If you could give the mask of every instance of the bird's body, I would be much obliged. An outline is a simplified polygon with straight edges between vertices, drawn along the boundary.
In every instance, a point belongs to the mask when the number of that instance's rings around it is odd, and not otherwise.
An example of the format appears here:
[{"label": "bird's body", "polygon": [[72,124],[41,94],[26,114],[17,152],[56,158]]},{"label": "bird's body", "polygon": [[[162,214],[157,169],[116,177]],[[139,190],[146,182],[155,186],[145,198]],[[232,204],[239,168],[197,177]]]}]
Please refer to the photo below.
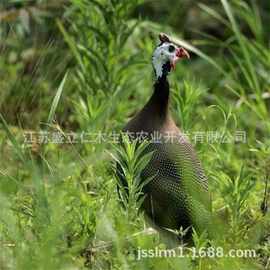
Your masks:
[{"label": "bird's body", "polygon": [[150,141],[148,151],[153,151],[153,155],[150,161],[142,173],[142,179],[153,178],[144,188],[144,192],[146,196],[142,207],[146,215],[151,219],[153,223],[160,227],[174,229],[186,228],[190,226],[201,232],[207,229],[210,220],[211,210],[211,202],[206,178],[199,161],[192,146],[184,136],[176,125],[169,112],[169,84],[167,76],[171,68],[170,63],[166,62],[162,67],[162,73],[158,75],[154,85],[154,91],[149,101],[144,107],[124,128],[124,132],[128,132],[134,138],[141,136],[142,132]]}]

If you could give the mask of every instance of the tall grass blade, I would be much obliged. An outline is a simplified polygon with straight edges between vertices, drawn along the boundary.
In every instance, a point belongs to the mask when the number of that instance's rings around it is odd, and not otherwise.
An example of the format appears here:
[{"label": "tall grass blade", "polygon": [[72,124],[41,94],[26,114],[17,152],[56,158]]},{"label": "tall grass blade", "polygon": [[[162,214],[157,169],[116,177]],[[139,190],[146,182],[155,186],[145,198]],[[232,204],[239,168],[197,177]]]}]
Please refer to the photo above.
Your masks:
[{"label": "tall grass blade", "polygon": [[15,137],[10,130],[9,127],[1,113],[0,114],[0,122],[2,125],[8,137],[14,148],[20,159],[24,162],[26,161],[23,153],[20,146]]},{"label": "tall grass blade", "polygon": [[227,72],[212,58],[208,56],[203,52],[199,49],[189,43],[188,42],[178,38],[172,37],[173,42],[179,45],[184,47],[188,50],[199,56],[205,60],[213,66],[221,73],[225,76],[227,76]]},{"label": "tall grass blade", "polygon": [[251,76],[252,77],[254,90],[259,94],[260,90],[259,82],[258,82],[255,70],[251,60],[251,58],[245,43],[245,40],[241,32],[235,19],[231,8],[227,0],[221,0],[222,4],[227,15],[232,26],[233,31],[236,37],[245,59]]},{"label": "tall grass blade", "polygon": [[50,125],[52,123],[53,119],[54,116],[60,99],[63,89],[68,73],[69,72],[67,72],[64,77],[61,83],[53,100],[52,105],[50,109],[50,110],[47,122]]},{"label": "tall grass blade", "polygon": [[205,12],[223,24],[229,28],[231,28],[230,25],[217,11],[202,3],[199,3],[198,6]]}]

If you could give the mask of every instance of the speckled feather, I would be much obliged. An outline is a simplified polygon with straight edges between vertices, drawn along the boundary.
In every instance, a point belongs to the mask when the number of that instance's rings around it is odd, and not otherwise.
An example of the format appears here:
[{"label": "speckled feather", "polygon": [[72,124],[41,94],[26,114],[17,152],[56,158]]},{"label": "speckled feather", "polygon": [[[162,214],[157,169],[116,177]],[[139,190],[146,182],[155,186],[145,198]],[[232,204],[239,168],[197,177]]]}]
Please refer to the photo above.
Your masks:
[{"label": "speckled feather", "polygon": [[142,178],[146,179],[153,176],[155,177],[145,186],[144,191],[147,195],[143,205],[146,214],[159,226],[178,230],[181,226],[185,228],[192,225],[199,231],[203,231],[208,225],[211,208],[211,201],[209,196],[207,179],[203,172],[201,165],[196,156],[192,146],[181,138],[181,142],[169,143],[157,143],[149,145],[149,151],[154,151],[152,159],[142,173]]},{"label": "speckled feather", "polygon": [[[192,226],[199,232],[209,229],[209,225],[211,222],[211,202],[207,179],[203,171],[201,164],[198,159],[192,146],[183,135],[171,117],[169,111],[169,85],[167,77],[171,70],[171,66],[170,61],[176,57],[163,51],[168,49],[168,44],[165,46],[158,46],[153,55],[153,65],[155,72],[157,78],[154,85],[154,92],[150,99],[140,112],[132,119],[128,123],[122,131],[140,135],[142,131],[148,134],[148,139],[150,139],[158,133],[164,138],[160,143],[151,143],[146,151],[153,151],[153,155],[151,160],[142,173],[142,179],[154,178],[144,187],[145,199],[142,208],[147,216],[158,226],[173,229],[185,228]],[[157,72],[159,63],[162,65],[162,76]],[[168,143],[164,139],[169,133],[171,137]],[[162,38],[161,42],[169,43],[168,38],[164,42]],[[168,54],[168,59],[163,57]]]}]

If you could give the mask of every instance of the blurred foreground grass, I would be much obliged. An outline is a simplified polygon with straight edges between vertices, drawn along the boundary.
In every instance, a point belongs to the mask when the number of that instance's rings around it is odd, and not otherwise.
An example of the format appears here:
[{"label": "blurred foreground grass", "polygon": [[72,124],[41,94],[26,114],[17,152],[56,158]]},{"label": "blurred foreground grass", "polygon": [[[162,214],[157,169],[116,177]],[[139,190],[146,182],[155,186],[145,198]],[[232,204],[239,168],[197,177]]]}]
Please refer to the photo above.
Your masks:
[{"label": "blurred foreground grass", "polygon": [[[269,1],[230,1],[222,0],[210,5],[204,0],[199,5],[194,1],[115,1],[73,0],[60,2],[46,1],[5,1],[0,4],[0,90],[0,140],[1,144],[0,187],[1,210],[0,215],[0,269],[244,269],[267,269],[270,265],[270,217],[266,211],[265,194],[265,183],[269,178],[270,158],[270,123],[269,119],[270,97]],[[172,84],[172,108],[176,121],[190,137],[198,152],[209,179],[215,212],[224,207],[228,209],[227,218],[218,238],[212,241],[213,247],[222,247],[226,253],[231,249],[256,250],[256,258],[210,257],[190,259],[191,250],[185,249],[185,258],[145,258],[138,260],[140,249],[166,248],[157,234],[145,228],[144,219],[134,205],[127,212],[121,207],[116,190],[116,183],[111,170],[111,143],[128,119],[143,106],[151,92],[152,78],[151,55],[159,31],[167,32],[175,37],[193,53],[191,60],[180,65],[170,79]],[[196,248],[205,247],[206,239],[195,237]],[[107,140],[103,140],[100,134],[108,134]],[[171,11],[172,2],[177,2],[175,9]],[[176,7],[182,8],[180,17]]]}]

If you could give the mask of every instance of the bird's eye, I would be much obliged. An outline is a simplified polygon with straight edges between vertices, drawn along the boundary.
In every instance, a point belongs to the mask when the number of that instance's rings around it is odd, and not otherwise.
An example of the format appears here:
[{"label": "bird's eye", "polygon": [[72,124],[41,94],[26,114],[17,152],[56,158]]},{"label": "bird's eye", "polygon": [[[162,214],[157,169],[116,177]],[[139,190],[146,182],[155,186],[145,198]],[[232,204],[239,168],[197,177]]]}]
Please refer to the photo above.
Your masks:
[{"label": "bird's eye", "polygon": [[175,47],[172,45],[170,45],[168,49],[170,51],[168,52],[172,52],[171,53],[175,51]]}]

